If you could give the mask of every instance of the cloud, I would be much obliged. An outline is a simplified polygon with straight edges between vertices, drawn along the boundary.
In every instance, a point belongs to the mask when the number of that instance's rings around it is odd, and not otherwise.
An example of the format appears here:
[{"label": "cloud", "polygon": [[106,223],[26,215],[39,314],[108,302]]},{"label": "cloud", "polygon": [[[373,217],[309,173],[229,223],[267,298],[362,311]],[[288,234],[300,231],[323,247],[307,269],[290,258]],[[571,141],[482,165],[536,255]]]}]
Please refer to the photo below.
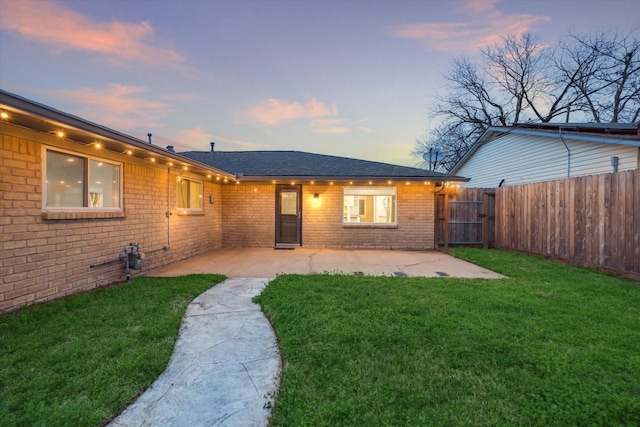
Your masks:
[{"label": "cloud", "polygon": [[77,104],[81,106],[82,116],[98,123],[104,123],[117,129],[130,129],[144,127],[158,127],[163,125],[157,120],[160,115],[172,109],[169,104],[144,98],[139,96],[147,90],[143,87],[112,84],[103,89],[83,88],[72,90],[51,90],[46,92],[66,101]]},{"label": "cloud", "polygon": [[502,12],[496,8],[501,0],[481,1],[468,0],[461,5],[457,2],[453,4],[459,15],[469,17],[457,22],[425,22],[395,26],[389,30],[389,34],[393,37],[418,40],[425,44],[429,50],[445,52],[472,52],[478,49],[498,43],[503,35],[520,35],[530,31],[535,24],[550,22],[550,16],[510,13]]},{"label": "cloud", "polygon": [[311,122],[310,127],[311,130],[316,133],[331,133],[335,134],[348,133],[353,130],[345,126],[341,126],[345,121],[345,119],[319,119]]},{"label": "cloud", "polygon": [[285,122],[299,119],[331,116],[338,114],[337,106],[334,105],[330,107],[312,97],[304,104],[297,102],[292,102],[271,98],[264,101],[256,106],[244,111],[244,115],[250,119],[259,123],[271,125],[276,125]]},{"label": "cloud", "polygon": [[212,140],[212,134],[204,130],[199,127],[195,127],[191,129],[183,129],[176,138],[179,141],[189,146],[197,147],[201,150],[207,150],[209,146],[209,142]]},{"label": "cloud", "polygon": [[268,144],[250,142],[241,140],[228,138],[220,136],[214,136],[212,140],[216,142],[216,150],[228,151],[222,143],[230,144],[237,149],[246,150],[257,150],[270,148]]},{"label": "cloud", "polygon": [[3,1],[0,11],[0,29],[15,33],[26,39],[52,46],[56,49],[82,51],[103,54],[115,59],[138,60],[154,64],[177,65],[185,61],[184,56],[173,50],[154,44],[154,30],[149,22],[134,23],[117,21],[109,22],[97,22],[58,3],[32,0]]}]

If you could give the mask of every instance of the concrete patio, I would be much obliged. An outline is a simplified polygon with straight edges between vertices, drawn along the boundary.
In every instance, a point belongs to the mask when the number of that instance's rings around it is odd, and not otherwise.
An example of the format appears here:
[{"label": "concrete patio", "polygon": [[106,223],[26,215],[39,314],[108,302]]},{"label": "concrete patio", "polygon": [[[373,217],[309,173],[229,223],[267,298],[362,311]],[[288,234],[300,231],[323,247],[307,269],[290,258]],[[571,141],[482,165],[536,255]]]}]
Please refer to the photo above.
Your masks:
[{"label": "concrete patio", "polygon": [[348,274],[425,277],[449,276],[463,278],[480,278],[495,279],[505,277],[499,274],[453,257],[438,251],[357,250],[337,249],[311,249],[298,247],[294,249],[253,248],[230,248],[218,249],[153,272],[148,275],[158,277],[167,277],[198,273],[219,273],[231,278],[235,277],[250,278],[272,278],[282,274],[337,273]]},{"label": "concrete patio", "polygon": [[110,423],[108,427],[185,426],[247,426],[266,427],[279,384],[281,365],[276,336],[268,321],[252,298],[260,293],[272,278],[280,274],[338,273],[349,274],[400,276],[448,276],[470,278],[502,278],[503,276],[436,251],[337,250],[296,248],[286,250],[245,248],[241,249],[219,249],[154,272],[150,276],[163,277],[202,273],[218,273],[226,275],[228,279],[210,289],[192,301],[183,320],[176,345],[167,369],[140,397]]}]

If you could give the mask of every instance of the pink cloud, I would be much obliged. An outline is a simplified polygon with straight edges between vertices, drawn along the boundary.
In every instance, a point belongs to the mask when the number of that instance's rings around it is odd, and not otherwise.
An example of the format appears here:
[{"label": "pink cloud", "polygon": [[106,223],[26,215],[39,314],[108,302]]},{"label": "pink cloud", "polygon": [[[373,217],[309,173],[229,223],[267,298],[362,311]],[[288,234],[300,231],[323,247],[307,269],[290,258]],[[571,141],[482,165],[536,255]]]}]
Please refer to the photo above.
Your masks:
[{"label": "pink cloud", "polygon": [[460,12],[464,14],[469,14],[473,15],[477,14],[481,14],[485,15],[490,14],[500,14],[501,12],[497,11],[494,5],[501,3],[503,0],[468,0],[470,1],[463,2],[460,8]]},{"label": "pink cloud", "polygon": [[351,129],[347,127],[342,125],[345,121],[345,119],[318,119],[311,122],[310,127],[311,130],[316,133],[331,133],[335,134],[346,133],[351,132]]},{"label": "pink cloud", "polygon": [[216,143],[215,149],[222,151],[229,151],[226,144],[230,144],[234,149],[245,150],[256,150],[265,149],[269,148],[268,144],[251,142],[237,139],[232,139],[217,135],[213,135],[213,139]]},{"label": "pink cloud", "polygon": [[312,97],[304,104],[297,102],[292,102],[271,98],[264,101],[258,105],[245,111],[245,115],[252,120],[263,124],[276,125],[288,121],[304,118],[324,117],[334,115],[338,113],[336,104],[330,107]]},{"label": "pink cloud", "polygon": [[460,15],[469,16],[468,20],[463,20],[456,22],[429,22],[401,25],[392,28],[388,33],[394,37],[418,40],[424,43],[431,50],[446,52],[470,52],[499,42],[504,35],[514,35],[518,36],[530,31],[534,25],[551,21],[549,16],[509,13],[505,13],[495,8],[501,0],[482,1],[470,0],[461,5],[456,3],[457,10]]},{"label": "pink cloud", "polygon": [[133,23],[127,22],[98,22],[54,2],[27,0],[3,1],[0,16],[0,29],[16,33],[25,38],[61,49],[66,49],[106,54],[113,58],[140,60],[156,64],[177,65],[185,60],[184,56],[173,50],[153,45],[154,31],[150,23],[146,22]]},{"label": "pink cloud", "polygon": [[47,92],[67,101],[80,105],[81,116],[98,123],[103,123],[117,129],[131,129],[143,127],[155,128],[163,125],[157,120],[161,114],[170,110],[170,105],[162,102],[145,99],[139,95],[147,90],[142,87],[128,86],[117,84],[112,84],[103,89],[83,88],[75,90],[53,90]]},{"label": "pink cloud", "polygon": [[176,139],[181,142],[189,146],[195,147],[200,150],[207,150],[209,146],[209,143],[212,139],[212,135],[208,132],[204,130],[199,127],[195,127],[191,129],[183,129],[179,134]]}]

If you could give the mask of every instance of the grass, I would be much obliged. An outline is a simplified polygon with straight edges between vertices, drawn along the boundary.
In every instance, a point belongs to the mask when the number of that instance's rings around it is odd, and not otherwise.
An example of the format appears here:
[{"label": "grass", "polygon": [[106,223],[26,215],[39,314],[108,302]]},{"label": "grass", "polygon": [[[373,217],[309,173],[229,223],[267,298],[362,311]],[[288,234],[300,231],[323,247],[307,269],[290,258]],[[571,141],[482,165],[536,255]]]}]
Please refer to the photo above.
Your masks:
[{"label": "grass", "polygon": [[218,275],[196,275],[176,278],[138,278],[130,283],[86,292],[28,308],[0,317],[0,416],[2,426],[100,426],[121,412],[129,402],[150,385],[166,367],[173,349],[181,319],[189,302],[195,297],[225,278]]},{"label": "grass", "polygon": [[322,275],[303,276],[289,275],[277,277],[256,299],[277,331],[284,363],[280,388],[271,419],[272,426],[384,425],[413,426],[436,425],[562,425],[640,425],[640,288],[636,283],[592,270],[525,255],[494,250],[456,249],[453,254],[510,276],[502,280],[467,280],[451,278],[382,278]]}]

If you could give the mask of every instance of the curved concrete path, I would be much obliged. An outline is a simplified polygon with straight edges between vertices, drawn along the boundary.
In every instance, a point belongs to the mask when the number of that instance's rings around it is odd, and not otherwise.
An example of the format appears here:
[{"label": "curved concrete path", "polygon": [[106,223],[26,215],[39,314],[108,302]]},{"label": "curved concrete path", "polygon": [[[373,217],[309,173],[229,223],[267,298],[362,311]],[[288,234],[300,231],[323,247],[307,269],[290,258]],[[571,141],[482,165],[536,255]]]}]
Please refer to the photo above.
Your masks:
[{"label": "curved concrete path", "polygon": [[270,279],[258,278],[232,278],[218,284],[192,301],[182,322],[175,348],[167,368],[144,393],[109,425],[113,427],[163,426],[267,426],[274,394],[278,388],[281,365],[276,336],[269,322],[256,304],[250,300],[262,291]]}]

